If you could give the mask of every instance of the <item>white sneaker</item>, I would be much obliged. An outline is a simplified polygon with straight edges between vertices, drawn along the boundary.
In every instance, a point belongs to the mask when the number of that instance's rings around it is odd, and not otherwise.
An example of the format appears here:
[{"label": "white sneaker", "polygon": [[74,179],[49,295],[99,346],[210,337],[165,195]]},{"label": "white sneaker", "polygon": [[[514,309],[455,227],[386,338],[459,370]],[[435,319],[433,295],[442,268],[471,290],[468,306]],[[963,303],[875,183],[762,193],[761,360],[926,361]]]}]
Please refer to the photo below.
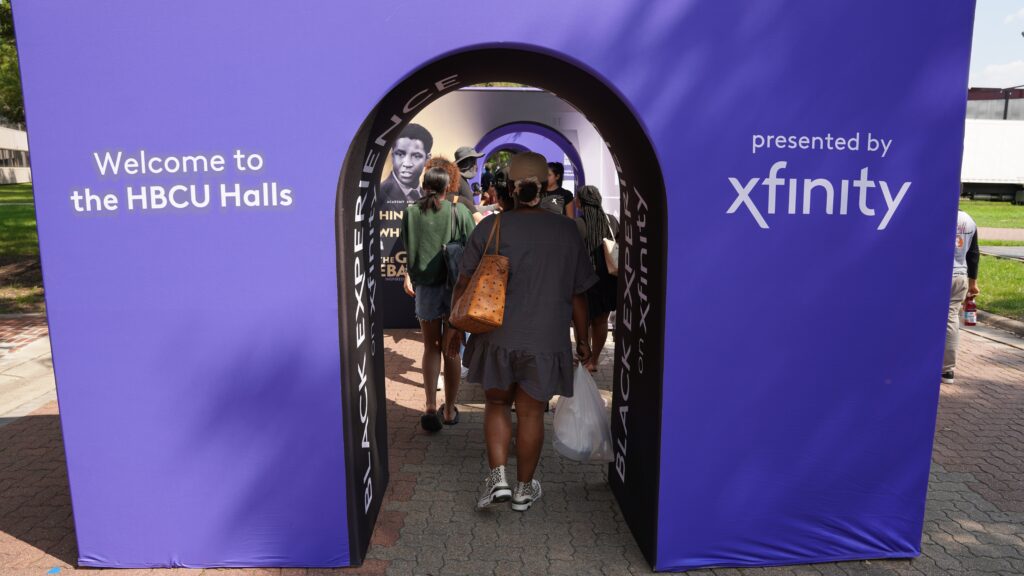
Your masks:
[{"label": "white sneaker", "polygon": [[461,370],[461,377],[464,381],[467,377],[468,379],[469,372],[469,368],[462,365]]},{"label": "white sneaker", "polygon": [[540,499],[542,495],[541,484],[534,478],[530,483],[520,482],[517,483],[512,500],[511,508],[516,511],[525,511],[529,509],[533,503]]},{"label": "white sneaker", "polygon": [[504,465],[493,468],[484,480],[481,494],[476,506],[477,510],[481,510],[486,508],[493,504],[508,501],[513,495],[506,478],[505,467]]},{"label": "white sneaker", "polygon": [[442,391],[444,388],[444,377],[443,373],[439,374],[437,382],[436,389],[438,391]]}]

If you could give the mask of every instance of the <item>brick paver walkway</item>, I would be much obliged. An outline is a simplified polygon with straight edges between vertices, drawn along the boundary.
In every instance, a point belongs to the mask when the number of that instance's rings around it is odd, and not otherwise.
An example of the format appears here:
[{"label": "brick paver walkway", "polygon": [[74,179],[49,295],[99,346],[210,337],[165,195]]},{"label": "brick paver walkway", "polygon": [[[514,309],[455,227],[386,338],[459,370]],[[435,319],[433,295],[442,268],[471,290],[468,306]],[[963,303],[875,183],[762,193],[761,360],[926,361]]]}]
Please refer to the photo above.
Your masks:
[{"label": "brick paver walkway", "polygon": [[0,317],[0,355],[13,352],[42,336],[48,335],[48,327],[45,315],[17,315]]},{"label": "brick paver walkway", "polygon": [[[486,470],[482,442],[482,393],[468,388],[460,398],[462,423],[430,437],[417,428],[422,399],[417,370],[420,345],[415,331],[393,331],[387,335],[391,480],[367,563],[358,570],[209,570],[205,573],[274,574],[649,574],[650,570],[633,541],[604,480],[604,466],[568,462],[546,447],[538,476],[544,485],[545,497],[524,515],[505,508],[479,513],[472,510],[478,484]],[[1024,574],[1024,380],[1024,351],[971,334],[963,334],[956,385],[943,385],[921,558],[915,560],[856,562],[773,568],[702,570],[689,574],[750,575]],[[63,451],[55,405],[51,404],[0,429],[0,574],[43,574],[61,567],[61,574],[86,572],[72,569],[76,554]],[[142,573],[199,574],[200,570],[116,571],[117,576]],[[608,366],[603,366],[600,379],[606,391],[610,386]]]}]

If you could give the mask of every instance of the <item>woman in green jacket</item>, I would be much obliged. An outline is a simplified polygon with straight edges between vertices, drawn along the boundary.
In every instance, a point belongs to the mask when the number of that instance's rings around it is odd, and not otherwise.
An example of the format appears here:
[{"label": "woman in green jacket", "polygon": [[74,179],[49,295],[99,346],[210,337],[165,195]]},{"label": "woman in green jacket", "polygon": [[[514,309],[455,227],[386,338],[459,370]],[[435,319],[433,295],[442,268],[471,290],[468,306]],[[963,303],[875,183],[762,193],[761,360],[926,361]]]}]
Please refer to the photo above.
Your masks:
[{"label": "woman in green jacket", "polygon": [[454,241],[465,242],[474,227],[473,219],[467,208],[460,203],[454,205],[445,199],[450,177],[444,167],[434,167],[424,173],[422,185],[423,196],[405,209],[401,227],[401,239],[407,252],[407,266],[404,286],[406,293],[415,298],[415,312],[423,333],[424,349],[422,360],[424,384],[426,399],[424,413],[421,417],[421,427],[430,432],[440,431],[444,424],[458,424],[459,418],[456,402],[460,380],[461,357],[444,358],[445,404],[438,409],[436,398],[436,384],[441,366],[441,343],[450,310],[452,292],[448,280],[443,251],[444,245]]}]

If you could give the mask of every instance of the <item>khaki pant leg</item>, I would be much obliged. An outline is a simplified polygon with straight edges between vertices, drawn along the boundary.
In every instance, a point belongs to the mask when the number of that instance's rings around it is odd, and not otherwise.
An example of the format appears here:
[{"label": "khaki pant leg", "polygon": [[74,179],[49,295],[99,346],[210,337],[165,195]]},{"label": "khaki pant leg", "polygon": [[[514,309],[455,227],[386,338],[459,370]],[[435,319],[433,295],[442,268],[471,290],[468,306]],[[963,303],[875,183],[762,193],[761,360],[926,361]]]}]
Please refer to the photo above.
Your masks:
[{"label": "khaki pant leg", "polygon": [[960,313],[968,288],[968,278],[962,274],[953,277],[947,323],[947,328],[942,372],[947,372],[955,369],[959,335],[960,319]]}]

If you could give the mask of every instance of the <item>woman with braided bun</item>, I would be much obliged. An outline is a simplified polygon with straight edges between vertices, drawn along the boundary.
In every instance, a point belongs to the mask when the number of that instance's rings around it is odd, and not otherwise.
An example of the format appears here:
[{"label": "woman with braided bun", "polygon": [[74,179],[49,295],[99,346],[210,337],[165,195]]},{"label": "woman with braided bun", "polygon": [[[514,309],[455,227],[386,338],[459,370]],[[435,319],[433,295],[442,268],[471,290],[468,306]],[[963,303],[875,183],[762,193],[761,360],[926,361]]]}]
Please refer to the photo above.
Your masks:
[{"label": "woman with braided bun", "polygon": [[577,228],[584,242],[599,281],[588,290],[589,334],[589,343],[592,354],[585,366],[590,372],[596,372],[600,355],[608,336],[608,318],[610,313],[615,310],[617,301],[617,277],[610,274],[605,260],[603,244],[604,239],[612,239],[617,237],[619,226],[618,222],[603,210],[601,194],[597,187],[588,185],[581,188],[577,193],[576,204],[582,211],[581,216],[576,220]]}]

